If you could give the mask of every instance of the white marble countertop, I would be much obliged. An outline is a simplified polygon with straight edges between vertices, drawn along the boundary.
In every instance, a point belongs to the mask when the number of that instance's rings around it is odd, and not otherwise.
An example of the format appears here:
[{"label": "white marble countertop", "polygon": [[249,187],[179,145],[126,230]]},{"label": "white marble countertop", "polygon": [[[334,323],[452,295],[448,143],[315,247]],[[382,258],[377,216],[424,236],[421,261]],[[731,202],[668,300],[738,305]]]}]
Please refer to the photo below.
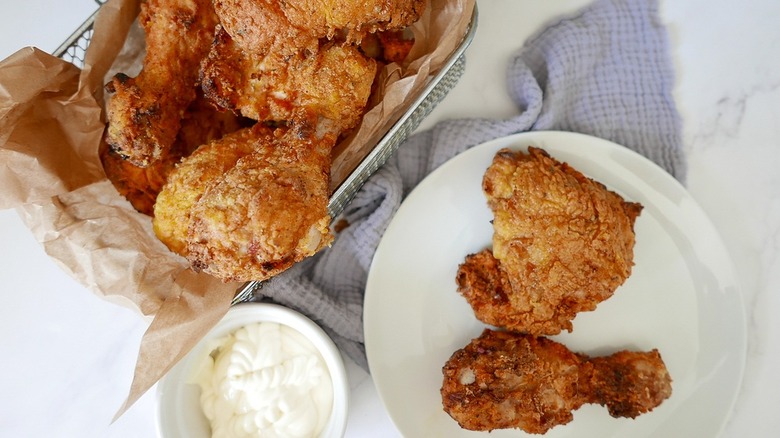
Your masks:
[{"label": "white marble countertop", "polygon": [[[744,296],[748,327],[748,353],[743,385],[723,435],[729,437],[774,437],[780,429],[780,375],[775,368],[780,361],[780,294],[780,251],[780,75],[780,2],[773,0],[690,0],[683,2],[662,0],[661,18],[668,27],[677,77],[674,95],[684,122],[684,143],[689,162],[687,188],[715,224],[733,258]],[[149,323],[134,312],[102,300],[68,277],[43,251],[13,211],[0,211],[0,288],[4,302],[0,309],[0,340],[5,354],[0,359],[0,435],[11,437],[150,437],[155,435],[155,390],[149,391],[126,414],[111,425],[111,418],[123,401],[129,387],[140,340]],[[478,35],[467,53],[467,69],[460,83],[422,126],[449,117],[506,117],[517,112],[505,94],[503,74],[507,56],[531,34],[553,18],[587,4],[588,0],[478,0],[480,19]],[[4,4],[0,20],[0,59],[24,46],[33,45],[52,52],[97,6],[92,0],[62,2],[31,0]],[[349,374],[353,390],[347,437],[399,437],[378,396],[369,375],[350,363]]]}]

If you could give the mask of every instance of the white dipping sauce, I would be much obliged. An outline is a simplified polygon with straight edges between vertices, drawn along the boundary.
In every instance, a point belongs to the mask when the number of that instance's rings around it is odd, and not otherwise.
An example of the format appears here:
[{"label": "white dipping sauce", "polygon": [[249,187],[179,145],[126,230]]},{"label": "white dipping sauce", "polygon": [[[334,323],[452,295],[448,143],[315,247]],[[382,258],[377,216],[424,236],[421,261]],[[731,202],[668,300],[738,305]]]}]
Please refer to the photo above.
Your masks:
[{"label": "white dipping sauce", "polygon": [[263,322],[245,326],[225,337],[218,340],[204,360],[195,377],[196,383],[201,387],[201,406],[205,415],[211,423],[212,437],[317,437],[328,422],[333,402],[333,387],[330,374],[322,357],[314,345],[298,331],[288,326],[271,322]]}]

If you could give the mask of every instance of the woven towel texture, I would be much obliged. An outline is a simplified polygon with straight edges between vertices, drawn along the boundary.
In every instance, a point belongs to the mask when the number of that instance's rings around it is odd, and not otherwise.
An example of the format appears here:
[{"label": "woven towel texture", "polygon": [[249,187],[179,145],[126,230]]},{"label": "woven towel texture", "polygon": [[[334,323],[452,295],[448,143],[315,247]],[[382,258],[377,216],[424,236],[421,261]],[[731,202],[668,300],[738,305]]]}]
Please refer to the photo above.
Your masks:
[{"label": "woven towel texture", "polygon": [[329,333],[340,349],[367,370],[363,335],[362,310],[365,285],[372,257],[384,231],[404,197],[432,170],[459,153],[475,145],[510,134],[532,130],[556,130],[578,132],[610,140],[634,150],[655,162],[679,180],[684,181],[686,167],[681,144],[681,122],[672,97],[674,78],[665,29],[658,19],[658,0],[597,0],[581,11],[554,23],[522,45],[510,61],[507,73],[508,88],[519,114],[506,120],[462,119],[443,121],[429,130],[410,137],[381,169],[370,178],[342,214],[349,226],[340,232],[333,246],[268,282],[257,294],[257,300],[270,300],[293,308],[311,317]]}]

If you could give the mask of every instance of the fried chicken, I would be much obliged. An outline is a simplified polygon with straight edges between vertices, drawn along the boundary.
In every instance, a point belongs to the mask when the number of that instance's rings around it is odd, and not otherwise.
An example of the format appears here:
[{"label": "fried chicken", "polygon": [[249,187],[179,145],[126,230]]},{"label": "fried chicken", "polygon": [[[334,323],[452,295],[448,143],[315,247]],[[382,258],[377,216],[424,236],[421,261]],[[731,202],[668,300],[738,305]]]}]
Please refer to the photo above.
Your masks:
[{"label": "fried chicken", "polygon": [[318,44],[318,37],[311,31],[292,24],[285,15],[282,9],[282,2],[275,0],[214,0],[213,4],[220,23],[226,31],[235,41],[239,48],[248,52],[264,55],[272,52],[284,55],[307,49],[314,49]]},{"label": "fried chicken", "polygon": [[181,143],[187,155],[202,145],[218,139],[243,127],[252,126],[254,122],[236,115],[231,112],[215,107],[199,91],[195,100],[190,105],[182,116],[180,129],[175,143]]},{"label": "fried chicken", "polygon": [[309,29],[315,36],[332,38],[337,32],[347,32],[348,40],[359,41],[362,35],[379,31],[402,29],[418,20],[424,11],[425,5],[425,0],[396,0],[392,1],[380,0],[288,0],[282,3],[283,12],[293,25]]},{"label": "fried chicken", "polygon": [[154,210],[153,228],[156,235],[171,251],[183,256],[187,256],[187,236],[192,208],[211,185],[235,165],[239,159],[253,152],[259,143],[272,143],[274,139],[273,130],[261,124],[257,124],[252,127],[244,128],[200,147],[188,157],[182,160],[175,170],[171,172],[166,183],[158,195]]},{"label": "fried chicken", "polygon": [[182,161],[170,175],[155,204],[153,225],[156,235],[173,251],[188,258],[194,269],[208,273],[225,281],[261,281],[279,273],[330,244],[333,238],[329,228],[330,218],[327,208],[331,150],[337,137],[326,130],[319,130],[315,124],[316,116],[300,117],[292,125],[272,128],[260,123],[235,132],[201,147]]},{"label": "fried chicken", "polygon": [[176,164],[185,154],[177,144],[160,159],[146,167],[138,167],[112,150],[104,139],[99,148],[99,156],[107,177],[121,195],[127,199],[136,211],[152,216],[155,202],[158,194],[165,183],[168,175],[174,168]]},{"label": "fried chicken", "polygon": [[642,208],[640,204],[627,202],[601,184],[586,177],[565,163],[558,162],[541,149],[531,147],[527,153],[505,149],[498,152],[483,178],[483,190],[494,215],[494,230],[492,254],[488,251],[469,256],[459,268],[457,276],[458,290],[474,308],[477,318],[488,324],[538,335],[553,335],[572,328],[572,321],[579,312],[594,310],[598,303],[610,297],[632,272],[634,238],[633,225]]},{"label": "fried chicken", "polygon": [[303,108],[333,122],[333,128],[343,132],[355,126],[361,118],[376,74],[376,62],[362,54],[357,47],[345,44],[327,43],[313,51],[305,50],[283,57],[276,53],[259,55],[242,50],[223,29],[218,28],[213,45],[201,68],[201,83],[206,96],[218,105],[252,119],[262,121],[288,121],[293,117],[293,113]]},{"label": "fried chicken", "polygon": [[362,36],[370,32],[392,29],[401,29],[418,20],[423,12],[425,5],[425,0],[401,0],[389,2],[384,0],[350,0],[344,1],[326,0],[289,0],[282,2],[270,0],[214,0],[214,7],[222,24],[228,33],[242,49],[263,55],[273,52],[285,55],[303,49],[314,50],[320,38],[333,39],[336,35],[345,38],[347,42],[359,42]]},{"label": "fried chicken", "polygon": [[188,233],[188,258],[195,269],[200,270],[227,281],[262,281],[283,271],[304,258],[312,255],[332,242],[333,238],[329,228],[331,218],[328,213],[330,154],[337,137],[330,135],[320,138],[311,130],[311,135],[293,128],[271,143],[260,142],[252,153],[239,159],[235,166],[214,182],[192,208]]},{"label": "fried chicken", "polygon": [[613,417],[627,417],[634,418],[655,408],[671,395],[671,378],[658,351],[640,352],[622,351],[609,356],[593,358],[572,352],[563,345],[546,338],[523,334],[485,329],[481,335],[473,340],[465,347],[455,352],[443,367],[442,402],[444,410],[465,429],[484,431],[508,428],[519,428],[529,433],[543,434],[555,426],[568,423],[573,420],[573,411],[586,403],[594,403],[606,406]]},{"label": "fried chicken", "polygon": [[105,87],[112,94],[107,104],[107,114],[109,122],[107,140],[115,152],[139,167],[145,167],[163,158],[171,148],[179,131],[183,112],[196,97],[199,64],[209,49],[217,19],[210,0],[147,0],[142,2],[139,20],[145,32],[146,42],[146,52],[142,70],[136,78],[131,78],[124,74],[117,74]]},{"label": "fried chicken", "polygon": [[215,110],[203,97],[198,97],[189,107],[182,118],[181,126],[174,144],[155,161],[144,167],[139,167],[112,150],[104,140],[100,145],[99,155],[107,177],[115,187],[133,206],[137,211],[152,216],[157,196],[165,183],[168,175],[182,158],[187,156],[199,146],[236,130],[241,126],[241,121],[230,112]]}]

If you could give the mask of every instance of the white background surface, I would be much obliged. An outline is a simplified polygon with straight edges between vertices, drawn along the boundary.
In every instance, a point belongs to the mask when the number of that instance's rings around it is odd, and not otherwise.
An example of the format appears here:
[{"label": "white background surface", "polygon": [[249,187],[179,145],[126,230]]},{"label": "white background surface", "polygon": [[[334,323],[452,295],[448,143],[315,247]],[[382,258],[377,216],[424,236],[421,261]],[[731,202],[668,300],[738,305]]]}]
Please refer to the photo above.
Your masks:
[{"label": "white background surface", "polygon": [[[776,366],[780,361],[780,312],[778,248],[780,244],[780,61],[780,2],[773,0],[688,0],[684,2],[662,0],[662,19],[669,29],[677,78],[674,95],[684,122],[684,142],[689,161],[687,188],[715,224],[732,254],[741,283],[748,317],[749,345],[744,383],[724,437],[774,437],[780,427],[780,376]],[[13,211],[0,211],[0,345],[5,353],[0,358],[0,435],[12,437],[154,437],[155,396],[152,390],[111,426],[111,419],[127,394],[141,336],[149,323],[134,312],[103,301],[68,277],[47,257]],[[422,127],[449,117],[505,117],[516,113],[504,90],[504,67],[510,53],[551,19],[589,3],[585,0],[478,0],[481,18],[478,34],[467,54],[467,70],[459,84]],[[97,6],[89,0],[4,2],[0,16],[0,59],[29,44],[52,52]],[[349,372],[353,391],[348,437],[398,437],[375,392],[370,377],[352,365]]]}]

